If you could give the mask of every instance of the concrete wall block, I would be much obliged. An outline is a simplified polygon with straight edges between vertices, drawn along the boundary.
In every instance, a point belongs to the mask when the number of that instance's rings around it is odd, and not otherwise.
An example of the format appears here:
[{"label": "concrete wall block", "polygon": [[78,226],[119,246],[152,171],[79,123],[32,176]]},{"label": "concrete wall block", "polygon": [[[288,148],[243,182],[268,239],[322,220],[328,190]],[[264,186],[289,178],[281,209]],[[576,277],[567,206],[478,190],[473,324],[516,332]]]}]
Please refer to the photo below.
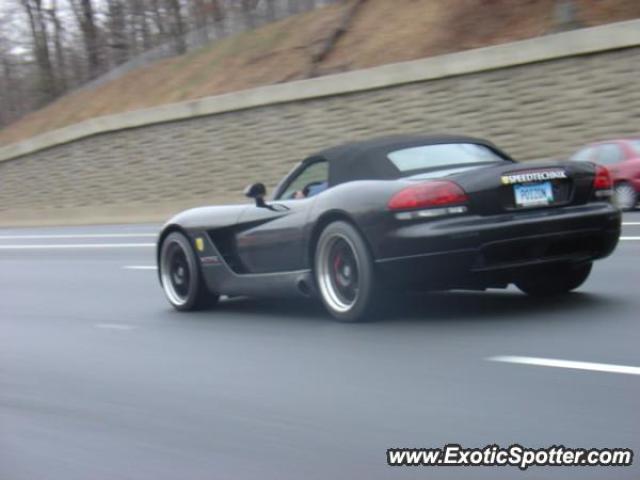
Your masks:
[{"label": "concrete wall block", "polygon": [[295,163],[316,150],[337,143],[393,133],[444,132],[470,134],[491,139],[518,159],[562,158],[588,142],[610,137],[640,134],[640,94],[637,86],[640,75],[640,46],[564,57],[550,60],[388,86],[362,91],[296,100],[100,133],[0,161],[0,224],[41,223],[71,223],[99,221],[151,220],[188,206],[217,202],[241,200],[241,191],[248,182],[265,181],[271,192],[278,181]]}]

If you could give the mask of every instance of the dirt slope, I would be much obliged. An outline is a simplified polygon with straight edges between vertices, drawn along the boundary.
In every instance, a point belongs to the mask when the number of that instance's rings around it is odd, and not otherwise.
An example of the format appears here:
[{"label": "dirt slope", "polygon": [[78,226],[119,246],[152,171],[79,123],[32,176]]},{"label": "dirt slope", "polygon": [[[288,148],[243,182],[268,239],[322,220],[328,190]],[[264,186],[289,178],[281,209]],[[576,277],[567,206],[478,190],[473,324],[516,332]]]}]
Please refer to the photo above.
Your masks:
[{"label": "dirt slope", "polygon": [[[0,131],[0,144],[7,144],[94,117],[133,110],[308,77],[312,71],[319,75],[414,59],[543,35],[553,30],[553,0],[368,0],[362,3],[347,31],[318,65],[312,69],[312,58],[323,46],[352,4],[352,0],[287,19],[260,29],[223,40],[202,49],[139,69],[100,87],[70,94]],[[581,24],[588,26],[640,17],[640,0],[576,0]]]}]

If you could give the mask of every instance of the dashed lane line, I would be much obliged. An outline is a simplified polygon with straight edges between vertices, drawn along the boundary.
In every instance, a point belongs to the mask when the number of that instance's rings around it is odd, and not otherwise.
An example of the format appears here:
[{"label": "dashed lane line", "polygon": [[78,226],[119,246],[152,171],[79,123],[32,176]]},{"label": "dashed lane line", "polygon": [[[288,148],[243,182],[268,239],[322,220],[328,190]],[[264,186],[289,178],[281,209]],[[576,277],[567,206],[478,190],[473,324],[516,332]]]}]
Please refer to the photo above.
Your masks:
[{"label": "dashed lane line", "polygon": [[633,375],[640,375],[640,367],[622,365],[599,363],[558,359],[521,356],[494,356],[486,359],[487,361],[547,367],[593,371],[598,372],[613,373]]},{"label": "dashed lane line", "polygon": [[119,330],[123,331],[132,330],[136,328],[135,326],[126,324],[110,323],[101,323],[97,324],[94,324],[95,328],[101,329],[114,330]]}]

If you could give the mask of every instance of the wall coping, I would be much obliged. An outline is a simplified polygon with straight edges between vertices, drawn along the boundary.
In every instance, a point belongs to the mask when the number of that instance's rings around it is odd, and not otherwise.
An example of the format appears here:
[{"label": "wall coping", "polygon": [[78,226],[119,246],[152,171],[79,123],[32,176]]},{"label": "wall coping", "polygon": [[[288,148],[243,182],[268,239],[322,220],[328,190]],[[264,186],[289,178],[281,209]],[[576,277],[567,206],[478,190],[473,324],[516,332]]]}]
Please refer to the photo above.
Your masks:
[{"label": "wall coping", "polygon": [[510,43],[464,51],[417,60],[397,63],[315,78],[259,87],[231,93],[94,118],[56,130],[50,131],[20,142],[0,147],[0,162],[9,160],[62,144],[99,134],[149,125],[302,100],[333,96],[461,75],[538,62],[611,50],[640,46],[640,19],[547,35]]}]

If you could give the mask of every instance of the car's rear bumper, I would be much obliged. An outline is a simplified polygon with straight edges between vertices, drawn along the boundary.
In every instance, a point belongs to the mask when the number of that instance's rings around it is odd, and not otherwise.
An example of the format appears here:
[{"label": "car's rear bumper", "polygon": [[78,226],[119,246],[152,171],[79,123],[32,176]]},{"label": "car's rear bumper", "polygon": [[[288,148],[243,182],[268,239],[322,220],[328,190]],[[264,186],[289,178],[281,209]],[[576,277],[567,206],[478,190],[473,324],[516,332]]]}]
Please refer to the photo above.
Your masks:
[{"label": "car's rear bumper", "polygon": [[562,262],[584,262],[607,256],[614,250],[620,235],[621,215],[618,209],[607,203],[601,202],[581,206],[488,216],[467,216],[403,226],[391,232],[378,245],[381,251],[387,250],[392,255],[380,255],[376,260],[376,268],[389,285],[421,284],[444,288],[485,286],[511,282],[515,274],[549,263]]}]

